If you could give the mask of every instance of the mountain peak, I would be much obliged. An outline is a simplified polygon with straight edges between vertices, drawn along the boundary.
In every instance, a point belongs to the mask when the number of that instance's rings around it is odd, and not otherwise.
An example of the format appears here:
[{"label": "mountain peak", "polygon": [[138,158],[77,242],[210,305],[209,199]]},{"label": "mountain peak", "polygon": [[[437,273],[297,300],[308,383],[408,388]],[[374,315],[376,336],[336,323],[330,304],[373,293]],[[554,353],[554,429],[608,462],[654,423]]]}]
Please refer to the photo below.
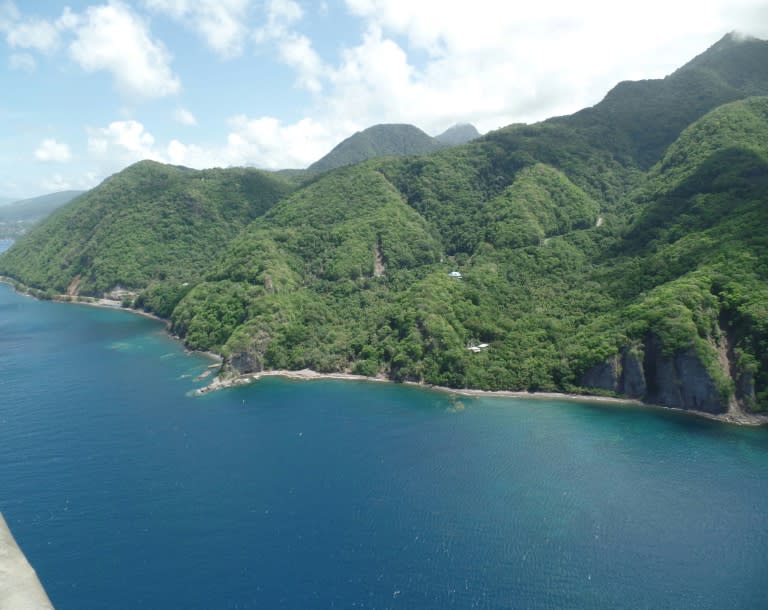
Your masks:
[{"label": "mountain peak", "polygon": [[358,163],[375,157],[390,156],[404,156],[429,153],[441,148],[441,144],[417,127],[407,124],[378,124],[354,134],[340,143],[321,159],[310,165],[308,169],[318,171],[324,171]]},{"label": "mountain peak", "polygon": [[435,139],[443,144],[451,146],[463,144],[479,137],[481,135],[473,125],[466,123],[459,123],[454,125],[435,137]]},{"label": "mountain peak", "polygon": [[695,70],[706,70],[712,73],[728,86],[741,89],[750,81],[759,81],[759,92],[757,88],[752,94],[760,93],[767,82],[765,78],[766,71],[765,67],[768,63],[768,42],[736,31],[727,34],[709,48],[676,71],[673,75]]}]

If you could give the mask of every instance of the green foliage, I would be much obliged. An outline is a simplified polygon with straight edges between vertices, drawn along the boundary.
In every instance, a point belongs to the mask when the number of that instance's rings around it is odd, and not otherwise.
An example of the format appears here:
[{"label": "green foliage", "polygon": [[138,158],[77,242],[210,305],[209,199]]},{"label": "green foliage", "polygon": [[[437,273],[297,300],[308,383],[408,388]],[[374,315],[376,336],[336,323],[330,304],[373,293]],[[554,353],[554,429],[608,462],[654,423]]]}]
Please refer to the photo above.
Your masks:
[{"label": "green foliage", "polygon": [[308,167],[310,171],[322,172],[379,157],[396,156],[404,156],[426,154],[441,149],[445,145],[412,125],[400,124],[377,125],[356,133],[339,144],[325,156]]},{"label": "green foliage", "polygon": [[733,57],[765,56],[767,43],[734,46],[728,38],[665,80],[619,85],[595,108],[530,126],[513,125],[466,144],[420,157],[375,159],[322,173],[289,172],[280,177],[246,169],[197,172],[148,163],[135,165],[55,215],[0,259],[0,271],[35,285],[63,290],[78,276],[80,289],[97,292],[118,284],[143,290],[136,305],[162,313],[191,348],[219,350],[234,371],[308,367],[321,371],[347,371],[458,387],[577,391],[584,372],[627,350],[671,357],[681,353],[695,353],[725,402],[733,393],[754,409],[768,408],[768,156],[768,99],[749,95],[768,92],[768,62],[749,62],[753,73],[724,74]]},{"label": "green foliage", "polygon": [[595,224],[600,206],[559,172],[543,164],[537,164],[520,171],[511,185],[500,195],[488,203],[484,209],[487,241],[498,247],[516,248],[528,245],[538,245],[545,237],[569,233],[575,229],[586,228]]},{"label": "green foliage", "polygon": [[70,285],[81,294],[98,295],[118,286],[140,290],[155,281],[194,282],[200,279],[214,258],[247,223],[265,212],[290,189],[284,181],[264,172],[242,169],[197,171],[146,161],[136,164],[106,180],[103,184],[60,209],[15,244],[0,260],[0,272],[13,277],[30,286],[49,287],[63,293]]}]

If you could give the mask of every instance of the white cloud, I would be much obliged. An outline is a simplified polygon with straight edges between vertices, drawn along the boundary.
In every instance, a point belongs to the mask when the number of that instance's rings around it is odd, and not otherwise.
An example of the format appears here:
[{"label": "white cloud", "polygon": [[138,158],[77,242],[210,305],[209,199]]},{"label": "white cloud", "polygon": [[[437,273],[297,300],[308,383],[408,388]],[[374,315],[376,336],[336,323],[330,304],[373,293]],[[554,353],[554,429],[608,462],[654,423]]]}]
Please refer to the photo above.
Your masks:
[{"label": "white cloud", "polygon": [[60,44],[61,33],[74,27],[79,19],[67,6],[63,11],[61,16],[55,22],[37,18],[22,19],[21,14],[12,2],[6,1],[0,8],[0,31],[5,33],[6,41],[11,48],[18,48],[35,50],[39,52],[49,53],[59,48]]},{"label": "white cloud", "polygon": [[255,31],[254,37],[257,42],[267,42],[280,39],[291,34],[291,27],[303,18],[303,12],[299,4],[293,0],[268,0],[266,3],[266,11],[267,21],[265,25]]},{"label": "white cloud", "polygon": [[216,146],[201,146],[193,144],[185,144],[176,139],[171,140],[162,156],[172,163],[196,168],[242,166],[253,166],[270,169],[278,169],[290,167],[304,167],[326,153],[335,142],[336,131],[332,126],[306,118],[291,124],[285,124],[273,117],[250,118],[244,115],[238,115],[228,120],[229,132],[224,143]]},{"label": "white cloud", "polygon": [[[610,3],[597,0],[574,3],[569,0],[542,0],[532,3],[512,3],[495,0],[475,0],[470,11],[464,4],[432,0],[346,0],[347,9],[367,24],[369,34],[363,44],[347,52],[345,63],[384,62],[390,70],[402,69],[402,58],[382,59],[380,46],[401,39],[407,62],[414,70],[391,91],[387,117],[401,116],[432,130],[445,127],[453,118],[475,122],[483,131],[517,121],[531,121],[593,105],[619,80],[662,77],[704,49],[728,31],[738,29],[768,31],[768,20],[764,1],[738,0],[731,2],[716,0],[671,3],[666,0],[649,0],[641,4]],[[337,104],[344,105],[344,98],[352,81],[332,91]],[[363,102],[376,87],[372,83],[365,87],[369,95],[357,88]],[[379,41],[371,40],[371,32],[381,31]],[[402,107],[409,107],[410,116],[402,116]],[[350,66],[340,65],[340,73]]]},{"label": "white cloud", "polygon": [[180,88],[180,81],[171,71],[169,54],[161,43],[152,40],[146,24],[124,4],[115,1],[110,4],[88,8],[74,31],[76,37],[69,47],[70,55],[86,71],[107,71],[112,74],[120,91],[135,99],[160,97],[177,93]]},{"label": "white cloud", "polygon": [[20,23],[16,23],[10,26],[6,32],[6,41],[10,47],[15,48],[34,49],[43,52],[50,52],[57,48],[59,44],[59,30],[55,25],[47,21],[38,19],[31,19]]},{"label": "white cloud", "polygon": [[94,157],[108,161],[120,161],[129,162],[147,159],[165,161],[164,157],[154,149],[155,139],[153,135],[146,131],[143,124],[134,120],[114,121],[104,128],[95,128],[88,129],[88,150]]},{"label": "white cloud", "polygon": [[303,35],[297,34],[291,34],[283,37],[279,44],[279,55],[284,63],[297,71],[297,84],[313,93],[319,93],[322,88],[321,79],[327,71],[320,57],[313,48],[310,39]]},{"label": "white cloud", "polygon": [[286,65],[294,69],[297,73],[296,85],[316,94],[322,91],[322,79],[327,76],[327,67],[313,47],[312,41],[306,36],[293,30],[293,26],[303,18],[304,14],[299,4],[293,0],[269,0],[266,5],[266,24],[254,31],[254,41],[261,45],[272,45],[276,48],[279,59]]},{"label": "white cloud", "polygon": [[37,160],[47,162],[65,162],[70,160],[72,156],[69,148],[67,144],[58,142],[54,139],[45,139],[40,145],[34,153]]},{"label": "white cloud", "polygon": [[175,121],[183,125],[190,126],[196,126],[197,122],[196,118],[193,113],[182,107],[178,107],[174,112],[173,116]]},{"label": "white cloud", "polygon": [[244,114],[230,119],[230,132],[227,139],[227,154],[234,163],[240,165],[246,164],[275,169],[290,167],[303,167],[325,154],[329,137],[333,137],[333,126],[307,118],[302,119],[293,124],[285,125],[274,117],[262,117],[258,119],[248,119]]},{"label": "white cloud", "polygon": [[206,42],[216,53],[225,58],[238,56],[242,53],[244,42],[247,36],[247,28],[246,21],[249,4],[249,0],[145,0],[145,5],[150,9],[167,15],[188,25],[202,35]]},{"label": "white cloud", "polygon": [[8,62],[9,67],[13,70],[30,72],[34,72],[37,66],[35,58],[30,53],[13,53],[9,55]]}]

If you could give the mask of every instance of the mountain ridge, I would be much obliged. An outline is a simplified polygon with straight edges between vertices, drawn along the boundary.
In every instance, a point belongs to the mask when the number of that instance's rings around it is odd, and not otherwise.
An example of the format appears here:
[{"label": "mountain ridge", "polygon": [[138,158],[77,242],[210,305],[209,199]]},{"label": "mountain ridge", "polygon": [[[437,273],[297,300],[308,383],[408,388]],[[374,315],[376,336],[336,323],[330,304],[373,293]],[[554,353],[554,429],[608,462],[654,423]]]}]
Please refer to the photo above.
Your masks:
[{"label": "mountain ridge", "polygon": [[307,168],[308,172],[322,172],[380,157],[420,155],[437,151],[444,147],[463,144],[480,135],[473,126],[466,124],[454,126],[433,138],[417,127],[409,124],[377,124],[354,134],[338,144],[328,153]]},{"label": "mountain ridge", "polygon": [[27,231],[33,224],[86,191],[69,190],[52,193],[36,197],[13,201],[0,205],[0,238],[15,238]]},{"label": "mountain ridge", "polygon": [[[205,222],[230,227],[204,258],[183,248],[190,230],[184,214],[168,219],[177,236],[153,233],[177,268],[194,265],[195,273],[158,276],[150,263],[132,263],[138,295],[133,305],[161,314],[191,348],[217,351],[225,357],[224,375],[252,374],[263,370],[311,368],[321,372],[345,372],[459,388],[602,393],[735,418],[768,408],[768,317],[762,304],[768,300],[768,240],[753,229],[768,223],[763,203],[768,194],[768,76],[768,42],[725,38],[665,79],[618,84],[597,106],[536,124],[508,126],[464,144],[416,156],[372,158],[292,182],[270,173],[248,174],[253,183],[246,197],[230,190],[236,173],[219,175],[203,190],[171,189],[177,169],[144,164],[146,185],[124,198],[126,215],[148,204],[153,211],[174,192],[188,211],[190,203],[223,215],[229,201],[241,212],[229,219],[213,215]],[[27,284],[60,289],[80,274],[79,293],[100,294],[124,279],[113,271],[121,256],[71,231],[72,218],[88,217],[87,195],[46,221],[0,258],[0,271]],[[52,240],[58,252],[79,252],[76,265],[53,264]],[[749,67],[738,78],[721,76],[736,60]],[[119,220],[102,213],[92,220],[106,231]],[[256,209],[248,199],[271,192]],[[202,172],[183,174],[199,187]]]}]

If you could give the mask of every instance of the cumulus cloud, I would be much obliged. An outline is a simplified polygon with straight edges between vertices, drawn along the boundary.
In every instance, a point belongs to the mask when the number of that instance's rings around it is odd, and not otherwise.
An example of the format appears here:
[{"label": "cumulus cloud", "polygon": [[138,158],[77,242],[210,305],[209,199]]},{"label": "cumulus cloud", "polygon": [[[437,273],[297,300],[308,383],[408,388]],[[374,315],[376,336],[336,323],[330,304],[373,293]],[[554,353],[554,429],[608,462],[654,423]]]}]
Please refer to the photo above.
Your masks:
[{"label": "cumulus cloud", "polygon": [[[161,42],[152,39],[146,23],[125,4],[117,0],[113,0],[108,4],[88,7],[81,15],[66,7],[57,19],[23,18],[14,4],[9,1],[0,6],[0,31],[4,32],[6,41],[11,48],[26,49],[49,54],[61,47],[64,35],[70,41],[68,46],[69,56],[88,72],[106,71],[111,73],[119,90],[134,99],[161,97],[178,92],[181,84],[170,68],[170,55]],[[17,54],[10,65],[16,69],[29,69],[35,60],[31,55]]]},{"label": "cumulus cloud", "polygon": [[36,150],[34,154],[37,160],[47,162],[65,162],[70,160],[72,156],[68,144],[58,142],[54,139],[45,139]]},{"label": "cumulus cloud", "polygon": [[266,3],[266,23],[254,32],[254,37],[257,42],[266,42],[279,39],[291,33],[291,27],[296,23],[301,20],[303,16],[303,12],[299,4],[293,0],[268,0]]},{"label": "cumulus cloud", "polygon": [[187,25],[202,35],[209,47],[221,56],[227,58],[241,55],[248,30],[246,20],[250,0],[145,0],[145,5],[150,9],[167,15]]},{"label": "cumulus cloud", "polygon": [[303,167],[326,153],[325,144],[333,130],[332,126],[307,117],[292,124],[286,125],[274,117],[263,117],[253,120],[241,114],[229,120],[230,130],[227,140],[227,153],[235,164],[255,164],[259,166],[274,169],[289,167]]},{"label": "cumulus cloud", "polygon": [[319,93],[322,88],[321,80],[325,73],[326,69],[323,62],[312,46],[311,40],[304,35],[292,33],[284,36],[279,42],[278,46],[280,59],[297,72],[297,85],[314,93]]},{"label": "cumulus cloud", "polygon": [[[195,31],[218,56],[231,58],[243,53],[248,43],[292,69],[297,86],[311,93],[303,111],[294,117],[276,108],[274,116],[232,116],[218,141],[203,143],[174,138],[160,142],[138,121],[119,121],[89,132],[89,149],[94,158],[128,162],[147,157],[195,167],[250,165],[271,168],[307,166],[353,132],[380,122],[410,122],[434,134],[457,122],[472,122],[482,131],[521,121],[531,122],[594,104],[619,80],[663,77],[732,29],[763,37],[768,36],[768,14],[764,0],[703,0],[674,3],[659,0],[633,5],[592,0],[575,3],[564,0],[542,0],[528,4],[485,0],[474,0],[470,11],[465,4],[431,0],[345,0],[342,6],[323,3],[312,9],[314,15],[346,9],[360,26],[359,39],[323,56],[301,26],[311,5],[293,0],[145,0],[134,10],[118,0],[76,14],[66,10],[34,47],[30,31],[37,22],[21,18],[13,4],[0,2],[0,28],[7,38],[13,27],[15,49],[39,51],[69,42],[70,55],[85,69],[111,72],[120,90],[135,98],[169,95],[179,91],[179,79],[172,73],[170,56],[135,10],[148,9],[158,21],[164,15]],[[182,107],[173,114],[180,124],[193,125],[197,118]],[[261,16],[260,26],[249,30],[248,20]]]},{"label": "cumulus cloud", "polygon": [[196,118],[193,113],[182,107],[178,107],[174,112],[173,118],[177,122],[183,125],[190,126],[196,126],[197,122]]},{"label": "cumulus cloud", "polygon": [[115,121],[103,128],[92,128],[88,130],[88,150],[94,157],[109,160],[132,162],[144,159],[150,159],[164,161],[164,157],[154,149],[155,139],[153,135],[147,131],[142,123],[134,120]]},{"label": "cumulus cloud", "polygon": [[204,146],[184,143],[177,139],[172,139],[162,152],[156,154],[172,163],[196,168],[242,166],[254,166],[270,169],[278,169],[290,167],[303,167],[325,154],[332,143],[337,131],[333,126],[306,118],[293,123],[285,124],[273,117],[250,118],[245,115],[237,115],[228,121],[229,131],[224,142],[218,145]]},{"label": "cumulus cloud", "polygon": [[296,31],[294,27],[304,16],[303,10],[298,3],[293,0],[269,0],[266,4],[266,23],[261,27],[256,29],[253,36],[255,43],[262,45],[272,45],[277,51],[277,55],[281,62],[295,70],[297,74],[296,85],[313,93],[320,93],[322,89],[322,79],[326,76],[327,68],[308,37]]},{"label": "cumulus cloud", "polygon": [[16,23],[9,27],[6,33],[6,40],[9,46],[13,48],[34,49],[43,52],[49,52],[58,47],[59,41],[59,30],[56,25],[44,20],[38,19],[32,19],[22,22]]},{"label": "cumulus cloud", "polygon": [[75,39],[68,48],[71,56],[86,72],[105,71],[111,73],[119,90],[133,99],[160,97],[177,93],[180,88],[180,82],[170,69],[170,55],[161,43],[152,39],[145,23],[125,5],[118,1],[111,4],[88,8],[74,30]]},{"label": "cumulus cloud", "polygon": [[[363,20],[370,32],[381,31],[381,43],[399,41],[414,71],[390,97],[410,100],[414,120],[422,120],[425,128],[441,128],[454,116],[476,122],[481,129],[488,129],[516,121],[531,121],[573,111],[596,102],[619,80],[663,77],[732,29],[768,29],[768,22],[755,19],[765,5],[754,0],[678,2],[651,0],[641,4],[606,3],[596,0],[574,3],[569,0],[543,0],[533,3],[511,3],[494,0],[475,0],[470,11],[465,5],[434,0],[345,0],[348,11]],[[360,56],[379,52],[370,39],[352,52]],[[392,102],[390,114],[398,114],[400,103]]]},{"label": "cumulus cloud", "polygon": [[59,18],[53,21],[37,18],[23,18],[17,7],[11,2],[7,1],[0,6],[0,32],[4,33],[8,45],[12,48],[27,49],[45,53],[50,53],[58,49],[60,45],[62,32],[72,28],[76,23],[77,17],[67,6]]}]

